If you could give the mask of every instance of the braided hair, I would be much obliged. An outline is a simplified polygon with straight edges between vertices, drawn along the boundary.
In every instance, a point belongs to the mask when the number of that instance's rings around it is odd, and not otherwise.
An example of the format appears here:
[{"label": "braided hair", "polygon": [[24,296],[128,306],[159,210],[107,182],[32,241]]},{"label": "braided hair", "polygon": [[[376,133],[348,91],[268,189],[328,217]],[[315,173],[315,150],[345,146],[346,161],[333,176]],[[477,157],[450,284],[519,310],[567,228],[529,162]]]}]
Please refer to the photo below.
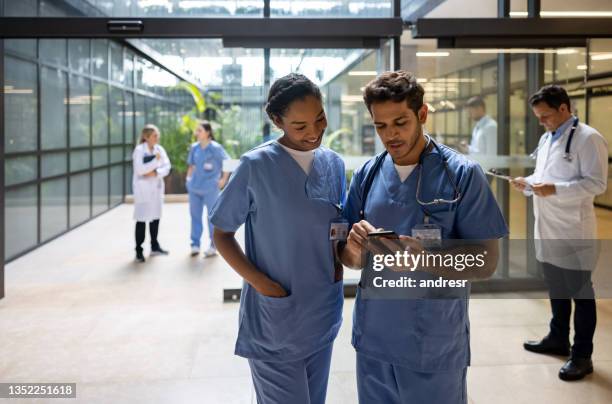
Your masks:
[{"label": "braided hair", "polygon": [[312,81],[302,74],[295,73],[291,73],[276,80],[272,85],[269,91],[265,110],[270,119],[274,121],[274,117],[278,118],[282,117],[289,107],[291,103],[297,100],[302,100],[308,96],[314,96],[319,100],[323,99],[320,90]]}]

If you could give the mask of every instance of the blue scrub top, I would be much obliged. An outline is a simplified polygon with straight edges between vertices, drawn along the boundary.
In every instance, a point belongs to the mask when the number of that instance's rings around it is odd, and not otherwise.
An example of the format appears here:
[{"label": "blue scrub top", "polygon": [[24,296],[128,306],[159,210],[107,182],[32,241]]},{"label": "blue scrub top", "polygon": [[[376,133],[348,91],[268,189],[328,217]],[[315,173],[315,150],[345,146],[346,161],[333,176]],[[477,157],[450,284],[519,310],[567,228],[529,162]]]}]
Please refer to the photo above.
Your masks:
[{"label": "blue scrub top", "polygon": [[332,243],[329,239],[330,222],[340,217],[341,204],[344,199],[346,182],[344,164],[337,154],[323,147],[316,149],[310,175],[306,174],[294,159],[275,140],[262,145],[243,155],[239,166],[220,195],[212,211],[212,224],[226,232],[234,232],[245,223],[245,254],[254,265],[273,280],[281,284],[288,293],[287,297],[275,298],[262,295],[247,283],[243,285],[239,315],[239,329],[235,354],[248,358],[269,361],[292,361],[307,357],[333,341],[341,324],[343,297],[342,281],[335,282]]},{"label": "blue scrub top", "polygon": [[195,168],[192,174],[192,178],[188,186],[190,192],[203,193],[211,189],[216,190],[218,182],[221,177],[223,166],[223,160],[229,158],[226,152],[220,144],[215,141],[212,141],[203,149],[198,142],[192,144],[188,156],[187,163]]},{"label": "blue scrub top", "polygon": [[[430,372],[461,369],[469,365],[470,357],[469,344],[468,289],[464,298],[452,299],[426,298],[440,292],[432,289],[425,298],[396,300],[366,299],[362,297],[363,290],[358,288],[354,311],[352,344],[358,352],[393,364],[410,368],[416,371]],[[422,165],[418,165],[403,183],[400,179],[391,157],[387,155],[371,186],[365,205],[365,219],[377,228],[381,227],[403,235],[410,235],[413,227],[424,222],[425,210],[416,202],[416,187],[418,176],[422,170],[420,200],[426,202],[440,197],[451,201],[454,197],[454,188],[444,168],[440,154],[436,148],[432,148],[423,158]],[[455,178],[462,198],[454,204],[443,204],[426,207],[430,215],[430,222],[441,226],[442,239],[498,239],[508,234],[507,226],[480,165],[440,143],[441,153],[447,158],[449,168]],[[354,174],[347,199],[344,215],[351,225],[360,220],[359,213],[365,178],[375,159],[371,159]],[[409,274],[414,279],[437,279],[434,275],[417,271]]]}]

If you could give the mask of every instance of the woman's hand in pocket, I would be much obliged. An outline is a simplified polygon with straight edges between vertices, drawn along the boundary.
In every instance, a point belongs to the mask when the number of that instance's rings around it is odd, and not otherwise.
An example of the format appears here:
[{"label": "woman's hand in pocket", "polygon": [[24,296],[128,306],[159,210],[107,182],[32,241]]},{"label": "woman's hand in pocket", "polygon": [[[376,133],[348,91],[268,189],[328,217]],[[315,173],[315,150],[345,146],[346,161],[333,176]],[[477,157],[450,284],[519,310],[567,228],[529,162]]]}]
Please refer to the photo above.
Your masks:
[{"label": "woman's hand in pocket", "polygon": [[266,276],[263,276],[262,279],[252,286],[261,294],[268,297],[273,297],[280,298],[285,297],[288,295],[284,288],[278,283]]}]

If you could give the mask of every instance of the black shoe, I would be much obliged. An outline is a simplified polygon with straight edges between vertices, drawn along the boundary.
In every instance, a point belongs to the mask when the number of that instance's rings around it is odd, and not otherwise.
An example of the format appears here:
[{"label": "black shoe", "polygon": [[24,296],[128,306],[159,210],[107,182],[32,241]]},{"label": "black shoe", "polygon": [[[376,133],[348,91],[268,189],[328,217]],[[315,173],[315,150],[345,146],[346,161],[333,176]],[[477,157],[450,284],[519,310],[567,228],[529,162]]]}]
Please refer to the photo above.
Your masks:
[{"label": "black shoe", "polygon": [[536,353],[553,355],[566,356],[570,356],[570,348],[569,343],[558,342],[553,340],[548,336],[546,336],[540,341],[526,341],[523,345],[525,350]]},{"label": "black shoe", "polygon": [[570,358],[560,370],[559,373],[559,379],[566,381],[573,381],[583,379],[587,375],[593,373],[593,367],[592,362],[590,358],[579,358]]},{"label": "black shoe", "polygon": [[141,250],[136,252],[136,256],[135,260],[138,262],[142,262],[141,263],[145,262],[145,258]]},{"label": "black shoe", "polygon": [[168,251],[161,248],[161,246],[157,246],[157,247],[151,249],[151,255],[168,255],[169,253]]}]

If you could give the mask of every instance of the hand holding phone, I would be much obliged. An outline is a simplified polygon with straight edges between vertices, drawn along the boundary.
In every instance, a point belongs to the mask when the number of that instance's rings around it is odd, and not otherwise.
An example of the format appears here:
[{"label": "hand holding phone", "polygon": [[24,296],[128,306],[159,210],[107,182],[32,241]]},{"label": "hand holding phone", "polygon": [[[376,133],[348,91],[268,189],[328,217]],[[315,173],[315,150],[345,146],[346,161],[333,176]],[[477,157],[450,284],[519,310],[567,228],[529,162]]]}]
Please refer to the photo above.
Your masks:
[{"label": "hand holding phone", "polygon": [[368,238],[373,238],[378,237],[392,239],[399,239],[399,236],[393,231],[386,230],[382,230],[378,231],[368,232]]}]

